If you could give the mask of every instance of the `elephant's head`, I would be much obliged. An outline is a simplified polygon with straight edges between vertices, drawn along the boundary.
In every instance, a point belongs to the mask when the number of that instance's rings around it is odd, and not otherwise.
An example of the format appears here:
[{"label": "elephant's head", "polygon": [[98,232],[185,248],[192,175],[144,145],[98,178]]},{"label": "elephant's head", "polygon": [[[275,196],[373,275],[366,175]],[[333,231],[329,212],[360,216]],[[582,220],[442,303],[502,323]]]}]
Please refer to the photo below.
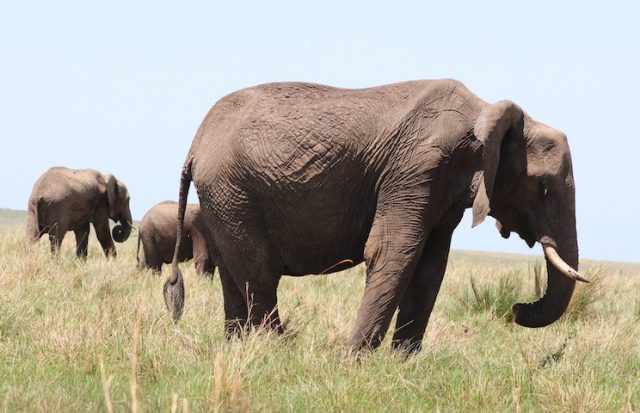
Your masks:
[{"label": "elephant's head", "polygon": [[129,205],[130,197],[126,185],[110,174],[104,176],[107,189],[107,198],[109,206],[109,216],[113,221],[121,223],[113,228],[112,235],[115,242],[123,242],[127,240],[130,235],[132,228],[132,219]]},{"label": "elephant's head", "polygon": [[578,250],[575,214],[575,192],[571,158],[566,136],[559,131],[533,120],[511,101],[501,101],[495,104],[486,106],[475,123],[474,134],[483,144],[483,175],[473,204],[474,226],[483,221],[488,213],[496,219],[499,231],[505,239],[514,231],[532,248],[537,241],[542,245],[547,263],[548,280],[546,292],[538,301],[526,304],[515,304],[512,309],[516,323],[528,327],[541,327],[552,323],[562,316],[570,301],[576,280],[587,281],[578,274]]}]

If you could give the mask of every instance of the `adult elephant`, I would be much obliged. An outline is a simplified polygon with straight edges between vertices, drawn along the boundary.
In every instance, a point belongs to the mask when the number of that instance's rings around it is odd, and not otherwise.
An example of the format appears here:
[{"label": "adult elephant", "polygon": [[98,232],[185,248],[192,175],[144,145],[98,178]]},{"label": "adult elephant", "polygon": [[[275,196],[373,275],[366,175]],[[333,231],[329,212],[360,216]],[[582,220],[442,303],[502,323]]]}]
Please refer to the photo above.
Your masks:
[{"label": "adult elephant", "polygon": [[[176,234],[178,210],[178,204],[174,201],[164,201],[152,207],[144,216],[139,226],[138,251],[138,266],[142,269],[147,267],[160,274],[163,263],[171,263],[176,242]],[[182,262],[190,259],[194,259],[197,274],[208,273],[212,275],[215,269],[211,259],[205,235],[206,231],[200,216],[200,207],[196,204],[187,204],[183,226],[183,240],[178,255],[178,261]]]},{"label": "adult elephant", "polygon": [[[504,100],[490,105],[472,94],[462,83],[452,80],[421,80],[355,90],[302,83],[272,83],[241,90],[224,97],[214,105],[198,129],[181,174],[179,218],[181,224],[190,180],[194,181],[209,234],[219,253],[227,333],[234,333],[239,327],[261,323],[280,329],[276,292],[281,274],[298,275],[342,269],[365,260],[367,268],[366,287],[348,345],[353,350],[380,345],[395,311],[399,310],[392,346],[418,350],[446,268],[452,233],[468,207],[473,207],[473,226],[481,223],[489,213],[500,223],[500,233],[506,237],[514,230],[531,246],[541,243],[547,260],[548,284],[544,296],[534,303],[513,305],[514,322],[527,327],[543,327],[557,320],[568,306],[578,274],[578,247],[576,234],[574,182],[569,147],[564,133],[529,118],[514,102]],[[174,271],[164,286],[165,301],[175,321],[180,317],[184,303],[184,282],[174,260]]]},{"label": "adult elephant", "polygon": [[[116,251],[113,241],[120,242],[126,241],[131,233],[132,221],[129,205],[130,195],[124,183],[118,180],[111,174],[104,174],[92,169],[71,169],[64,167],[51,167],[35,183],[28,203],[27,226],[27,238],[30,243],[36,243],[45,232],[49,237],[52,254],[58,251],[67,231],[74,231],[76,239],[76,255],[81,258],[86,258],[90,228],[90,224],[94,225],[95,232],[104,252],[107,257],[116,257]],[[114,227],[110,235],[109,219],[121,223]]]}]

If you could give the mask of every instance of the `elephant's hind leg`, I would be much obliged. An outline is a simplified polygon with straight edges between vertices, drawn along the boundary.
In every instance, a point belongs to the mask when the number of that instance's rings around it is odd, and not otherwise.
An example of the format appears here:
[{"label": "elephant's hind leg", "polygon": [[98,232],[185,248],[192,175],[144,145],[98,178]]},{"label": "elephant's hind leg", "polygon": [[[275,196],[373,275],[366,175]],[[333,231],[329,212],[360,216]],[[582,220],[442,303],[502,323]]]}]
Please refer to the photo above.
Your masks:
[{"label": "elephant's hind leg", "polygon": [[245,283],[245,300],[247,304],[249,316],[249,321],[252,327],[257,328],[264,328],[282,333],[284,330],[279,316],[279,312],[277,306],[277,288],[279,281],[279,275],[277,279],[265,281],[257,279],[250,280]]},{"label": "elephant's hind leg", "polygon": [[156,242],[152,240],[144,238],[142,242],[142,246],[140,250],[139,264],[139,268],[148,268],[156,275],[160,275],[162,271],[162,265],[164,264],[164,260],[159,251],[159,247]]},{"label": "elephant's hind leg", "polygon": [[279,332],[283,332],[283,328],[281,322],[277,306],[277,288],[279,283],[280,275],[273,271],[267,271],[269,264],[266,262],[261,262],[256,265],[245,265],[238,271],[232,271],[232,277],[235,283],[236,288],[242,295],[247,314],[247,320],[249,325],[254,328],[264,328]]},{"label": "elephant's hind leg", "polygon": [[[144,254],[144,249],[143,245],[141,248],[139,245],[138,249],[139,249],[137,257],[137,269],[140,271],[144,270],[147,266],[145,252]],[[143,241],[139,241],[140,244]],[[141,235],[138,236],[141,237]]]},{"label": "elephant's hind leg", "polygon": [[237,336],[240,336],[246,327],[248,316],[248,308],[243,294],[229,274],[225,267],[221,266],[219,268],[220,278],[222,286],[225,317],[225,334],[227,339]]},{"label": "elephant's hind leg", "polygon": [[[221,251],[224,270],[225,275],[222,280],[225,297],[225,310],[231,318],[241,313],[237,305],[239,292],[246,310],[246,320],[251,327],[271,329],[279,332],[283,331],[277,307],[277,289],[281,275],[277,263],[273,259],[279,255],[274,251],[264,233],[252,227],[243,229],[242,234],[252,234],[239,240],[236,234],[232,243],[218,243],[228,246]],[[235,288],[234,290],[228,281],[229,277],[233,281]],[[246,226],[248,219],[243,219]],[[228,299],[232,302],[227,306]]]},{"label": "elephant's hind leg", "polygon": [[227,334],[232,335],[236,334],[244,328],[249,327],[260,329],[274,330],[281,333],[283,329],[277,307],[277,288],[280,276],[265,272],[246,266],[238,272],[237,267],[227,273],[226,269],[221,268],[220,272],[223,289]]},{"label": "elephant's hind leg", "polygon": [[415,273],[411,279],[399,305],[399,309],[392,344],[394,348],[402,349],[408,352],[416,352],[420,350],[423,337],[445,272],[450,246],[451,238],[455,225],[451,226],[448,225],[432,229],[426,242]]},{"label": "elephant's hind leg", "polygon": [[59,252],[62,242],[66,234],[66,228],[61,228],[59,224],[55,223],[49,230],[48,234],[50,243],[51,253],[55,255]]}]

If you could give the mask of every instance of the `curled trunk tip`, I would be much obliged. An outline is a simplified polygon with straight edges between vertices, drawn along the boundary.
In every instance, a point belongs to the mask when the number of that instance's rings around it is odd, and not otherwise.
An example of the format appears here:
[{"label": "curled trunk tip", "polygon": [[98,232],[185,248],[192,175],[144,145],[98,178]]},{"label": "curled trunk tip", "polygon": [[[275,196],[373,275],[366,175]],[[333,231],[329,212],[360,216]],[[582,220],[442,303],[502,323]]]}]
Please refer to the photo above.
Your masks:
[{"label": "curled trunk tip", "polygon": [[114,226],[112,230],[112,236],[115,241],[121,243],[126,241],[129,237],[131,233],[132,228],[130,223],[125,223],[118,225]]},{"label": "curled trunk tip", "polygon": [[563,258],[557,251],[554,244],[543,243],[543,247],[547,264],[548,281],[546,290],[542,298],[532,303],[517,303],[511,308],[516,323],[522,326],[532,328],[544,327],[558,320],[565,312],[569,304],[577,280],[585,280],[567,261],[577,268],[578,257],[577,248],[572,247],[561,249]]}]

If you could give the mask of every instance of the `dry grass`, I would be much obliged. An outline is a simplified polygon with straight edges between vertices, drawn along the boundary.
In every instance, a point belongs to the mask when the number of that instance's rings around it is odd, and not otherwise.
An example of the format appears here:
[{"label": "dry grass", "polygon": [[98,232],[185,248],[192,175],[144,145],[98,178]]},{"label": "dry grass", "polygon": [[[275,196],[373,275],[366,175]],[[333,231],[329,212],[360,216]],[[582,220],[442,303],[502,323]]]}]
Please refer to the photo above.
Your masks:
[{"label": "dry grass", "polygon": [[161,295],[163,278],[135,271],[135,235],[118,249],[118,260],[107,263],[92,239],[88,261],[75,260],[72,241],[65,242],[61,256],[50,257],[45,241],[31,249],[22,243],[21,223],[0,227],[0,409],[4,411],[198,411],[229,412],[264,411],[599,411],[640,411],[640,274],[630,274],[634,267],[613,271],[608,263],[593,267],[583,265],[583,271],[596,282],[578,287],[567,317],[547,328],[534,330],[518,327],[502,316],[514,300],[529,300],[544,286],[537,282],[535,259],[454,252],[427,333],[422,353],[407,359],[389,349],[388,337],[382,348],[358,363],[343,359],[343,347],[353,323],[364,284],[363,266],[334,275],[283,279],[279,292],[282,315],[288,327],[288,335],[252,334],[242,340],[224,341],[222,296],[217,275],[213,281],[197,276],[192,265],[183,265],[187,293],[184,318],[175,326],[167,315]]}]

